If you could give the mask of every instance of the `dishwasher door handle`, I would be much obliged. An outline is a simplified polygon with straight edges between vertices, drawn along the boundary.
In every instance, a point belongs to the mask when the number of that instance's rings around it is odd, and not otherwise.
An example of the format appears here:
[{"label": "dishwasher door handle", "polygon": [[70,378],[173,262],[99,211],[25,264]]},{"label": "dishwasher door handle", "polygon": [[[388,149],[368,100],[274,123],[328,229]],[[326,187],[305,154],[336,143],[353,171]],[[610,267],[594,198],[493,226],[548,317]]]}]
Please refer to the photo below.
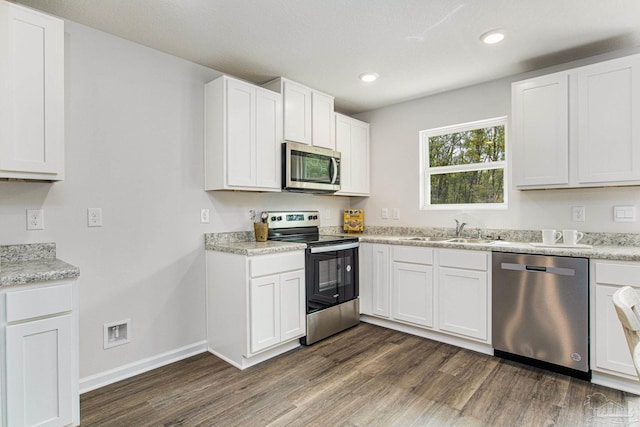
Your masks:
[{"label": "dishwasher door handle", "polygon": [[539,272],[558,275],[569,276],[575,276],[575,270],[570,268],[554,267],[548,267],[531,265],[510,263],[503,262],[500,267],[504,270],[509,270],[527,272]]}]

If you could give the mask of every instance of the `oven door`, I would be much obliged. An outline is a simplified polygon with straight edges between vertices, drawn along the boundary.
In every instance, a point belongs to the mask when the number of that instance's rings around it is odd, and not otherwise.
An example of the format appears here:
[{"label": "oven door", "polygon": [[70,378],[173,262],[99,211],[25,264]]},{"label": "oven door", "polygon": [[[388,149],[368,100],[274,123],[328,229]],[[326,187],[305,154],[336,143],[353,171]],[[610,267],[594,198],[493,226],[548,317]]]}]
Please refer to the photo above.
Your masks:
[{"label": "oven door", "polygon": [[353,243],[322,247],[313,247],[307,250],[306,276],[307,314],[333,306],[358,297],[358,243]]}]

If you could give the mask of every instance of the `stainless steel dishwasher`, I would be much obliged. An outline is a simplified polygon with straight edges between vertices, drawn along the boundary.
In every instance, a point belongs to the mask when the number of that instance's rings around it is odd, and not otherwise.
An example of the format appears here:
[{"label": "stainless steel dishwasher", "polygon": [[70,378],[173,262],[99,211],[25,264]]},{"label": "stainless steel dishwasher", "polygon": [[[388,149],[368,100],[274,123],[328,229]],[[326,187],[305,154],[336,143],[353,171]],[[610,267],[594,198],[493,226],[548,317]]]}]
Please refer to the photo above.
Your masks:
[{"label": "stainless steel dishwasher", "polygon": [[496,356],[538,366],[584,379],[590,379],[589,361],[588,302],[588,260],[584,258],[561,257],[492,252],[492,341]]}]

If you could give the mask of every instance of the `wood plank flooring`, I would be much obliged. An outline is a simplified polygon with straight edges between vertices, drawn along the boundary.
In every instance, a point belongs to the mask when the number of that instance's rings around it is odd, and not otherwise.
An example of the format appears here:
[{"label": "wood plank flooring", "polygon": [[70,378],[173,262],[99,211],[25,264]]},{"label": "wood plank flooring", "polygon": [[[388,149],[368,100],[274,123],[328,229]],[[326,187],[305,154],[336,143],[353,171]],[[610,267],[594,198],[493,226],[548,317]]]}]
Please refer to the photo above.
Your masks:
[{"label": "wood plank flooring", "polygon": [[379,327],[362,323],[356,327],[309,347],[304,347],[243,371],[236,369],[208,352],[81,395],[81,426],[401,426],[640,426],[640,397],[599,386],[576,379]]}]

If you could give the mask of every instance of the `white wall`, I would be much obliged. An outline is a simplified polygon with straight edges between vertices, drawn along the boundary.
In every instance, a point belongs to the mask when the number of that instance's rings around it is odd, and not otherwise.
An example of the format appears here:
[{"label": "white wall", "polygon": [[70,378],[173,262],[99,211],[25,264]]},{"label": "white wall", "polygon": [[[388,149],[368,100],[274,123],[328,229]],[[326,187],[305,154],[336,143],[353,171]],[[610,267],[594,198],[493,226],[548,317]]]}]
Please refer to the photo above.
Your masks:
[{"label": "white wall", "polygon": [[[0,182],[0,244],[56,242],[59,258],[80,267],[80,377],[84,378],[205,340],[205,287],[204,232],[252,230],[248,217],[248,209],[322,209],[324,225],[340,225],[341,209],[348,206],[348,198],[288,194],[203,192],[203,85],[220,73],[74,23],[66,23],[66,181],[57,183]],[[131,318],[132,339],[129,344],[106,350],[102,348],[103,323]],[[45,231],[26,231],[25,211],[29,208],[44,208]],[[87,228],[86,211],[88,207],[102,207],[104,227]],[[199,224],[200,208],[211,208],[211,225]]]},{"label": "white wall", "polygon": [[[509,188],[509,208],[505,210],[419,210],[419,131],[427,129],[502,116],[510,116],[510,84],[515,81],[635,52],[617,52],[537,72],[482,84],[415,100],[362,114],[357,117],[371,124],[371,164],[372,174],[370,198],[354,200],[352,206],[365,208],[366,224],[384,226],[455,226],[454,218],[468,222],[467,228],[496,228],[503,229],[577,228],[584,231],[619,232],[640,233],[640,222],[631,223],[613,223],[611,208],[615,205],[636,205],[640,221],[640,187],[520,191]],[[571,206],[586,206],[586,222],[571,222]],[[380,210],[384,208],[400,208],[400,220],[382,219]],[[386,173],[375,173],[382,170]]]}]

